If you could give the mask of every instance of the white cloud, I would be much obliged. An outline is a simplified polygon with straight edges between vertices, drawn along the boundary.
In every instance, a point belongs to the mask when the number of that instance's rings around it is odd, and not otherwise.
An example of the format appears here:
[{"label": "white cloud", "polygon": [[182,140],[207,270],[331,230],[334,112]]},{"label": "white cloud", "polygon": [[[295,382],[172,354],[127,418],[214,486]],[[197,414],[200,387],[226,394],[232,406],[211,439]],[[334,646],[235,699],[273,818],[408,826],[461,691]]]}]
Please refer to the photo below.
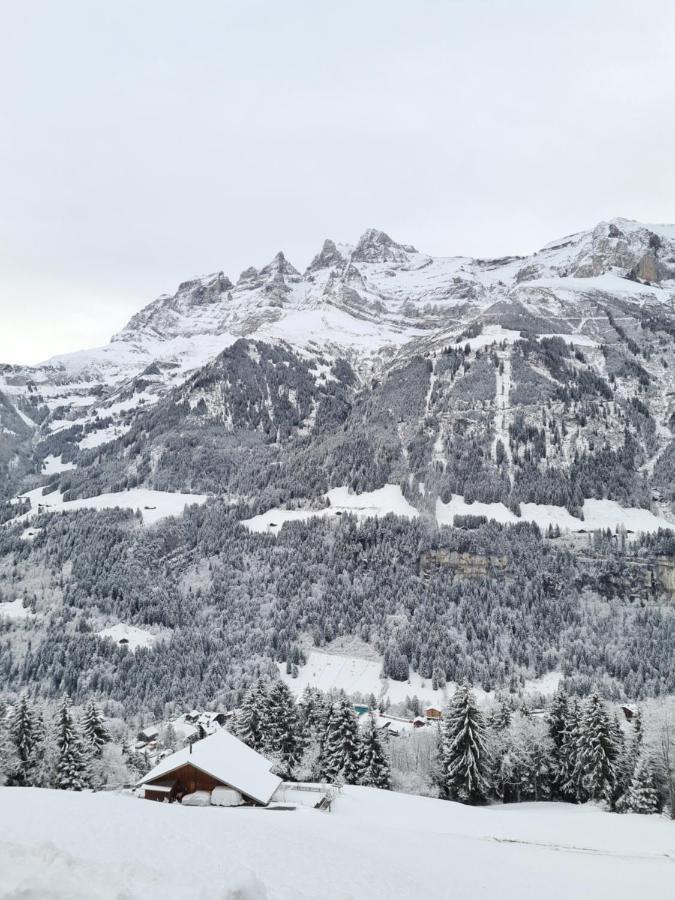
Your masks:
[{"label": "white cloud", "polygon": [[[370,224],[435,254],[467,253],[485,256],[525,250],[617,214],[654,222],[675,218],[675,171],[671,160],[675,123],[665,112],[675,106],[672,48],[675,43],[675,13],[670,0],[644,0],[637,24],[635,5],[624,0],[570,0],[566,4],[526,0],[450,0],[446,3],[346,0],[338,6],[303,2],[230,4],[212,0],[191,6],[174,2],[98,4],[66,0],[58,5],[40,4],[40,17],[28,16],[22,4],[7,9],[0,38],[0,248],[0,310],[10,349],[30,360],[83,343],[94,344],[120,324],[124,304],[139,306],[194,274],[223,269],[235,278],[245,266],[264,264],[281,246],[298,266],[306,264],[325,236],[352,241]],[[26,322],[41,317],[48,323],[45,335],[23,345]],[[63,298],[90,291],[91,319]],[[32,290],[34,279],[46,284],[45,292]]]}]

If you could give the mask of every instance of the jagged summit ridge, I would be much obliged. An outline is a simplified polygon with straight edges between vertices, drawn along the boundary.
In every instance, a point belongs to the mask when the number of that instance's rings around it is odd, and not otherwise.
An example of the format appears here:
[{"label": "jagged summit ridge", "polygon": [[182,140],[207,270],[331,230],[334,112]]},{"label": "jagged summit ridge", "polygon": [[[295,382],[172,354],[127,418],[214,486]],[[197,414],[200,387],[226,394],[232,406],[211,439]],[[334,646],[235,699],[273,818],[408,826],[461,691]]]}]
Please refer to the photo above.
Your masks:
[{"label": "jagged summit ridge", "polygon": [[181,282],[173,295],[164,294],[138,312],[107,346],[56,357],[40,367],[9,367],[0,372],[0,387],[10,398],[27,396],[36,389],[51,410],[76,402],[84,407],[125,391],[152,364],[162,371],[149,389],[155,395],[176,385],[242,336],[310,351],[347,356],[364,375],[391,358],[441,346],[471,328],[487,324],[519,332],[564,334],[576,330],[592,339],[606,339],[597,323],[607,302],[643,308],[670,309],[675,298],[675,226],[647,225],[624,218],[615,218],[548,244],[529,256],[482,259],[461,256],[433,257],[397,241],[381,230],[368,228],[354,246],[327,239],[303,273],[280,250],[265,266],[245,269],[236,281],[222,271]]},{"label": "jagged summit ridge", "polygon": [[164,295],[140,311],[113,340],[119,341],[148,332],[168,340],[184,334],[250,333],[253,324],[279,318],[279,313],[315,308],[322,304],[344,306],[345,293],[354,301],[353,290],[359,294],[361,307],[384,317],[402,317],[405,303],[409,314],[413,304],[417,318],[426,306],[443,303],[448,310],[464,302],[479,306],[511,300],[519,285],[545,279],[595,278],[609,273],[657,284],[675,279],[675,227],[646,225],[620,217],[550,243],[528,257],[477,260],[462,256],[435,258],[419,252],[414,246],[394,241],[388,234],[375,228],[367,228],[354,246],[327,239],[302,275],[281,250],[263,268],[248,267],[234,283],[223,272],[181,283],[173,296]]},{"label": "jagged summit ridge", "polygon": [[361,236],[354,251],[352,258],[354,261],[367,262],[406,262],[410,254],[417,254],[417,250],[411,245],[398,244],[394,241],[384,232],[374,228],[368,228]]}]

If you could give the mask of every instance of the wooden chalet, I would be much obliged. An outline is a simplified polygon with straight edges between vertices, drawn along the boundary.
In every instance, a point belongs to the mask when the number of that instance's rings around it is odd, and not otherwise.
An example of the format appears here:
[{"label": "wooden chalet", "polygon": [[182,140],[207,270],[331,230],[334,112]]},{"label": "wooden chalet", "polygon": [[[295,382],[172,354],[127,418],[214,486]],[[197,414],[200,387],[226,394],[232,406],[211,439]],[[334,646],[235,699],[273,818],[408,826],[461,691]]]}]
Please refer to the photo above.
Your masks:
[{"label": "wooden chalet", "polygon": [[272,763],[228,732],[220,730],[162,759],[138,784],[143,790],[145,799],[170,802],[181,801],[185,797],[198,791],[212,792],[216,788],[229,788],[241,795],[242,803],[267,806],[282,780],[271,772]]}]

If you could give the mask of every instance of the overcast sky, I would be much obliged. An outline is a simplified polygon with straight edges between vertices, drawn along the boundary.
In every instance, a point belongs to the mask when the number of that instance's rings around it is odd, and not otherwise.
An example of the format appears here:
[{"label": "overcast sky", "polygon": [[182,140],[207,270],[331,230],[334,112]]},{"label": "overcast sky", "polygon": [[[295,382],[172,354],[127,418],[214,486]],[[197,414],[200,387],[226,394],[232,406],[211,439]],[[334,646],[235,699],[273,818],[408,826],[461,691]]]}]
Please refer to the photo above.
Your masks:
[{"label": "overcast sky", "polygon": [[0,20],[0,362],[35,362],[57,353],[105,343],[136,309],[191,276],[222,269],[234,278],[248,265],[262,266],[281,248],[295,265],[304,268],[325,237],[353,242],[371,224],[432,254],[498,255],[532,250],[553,239],[615,215],[655,222],[675,222],[675,4],[670,0],[404,0],[226,2],[23,0],[2,5]]}]

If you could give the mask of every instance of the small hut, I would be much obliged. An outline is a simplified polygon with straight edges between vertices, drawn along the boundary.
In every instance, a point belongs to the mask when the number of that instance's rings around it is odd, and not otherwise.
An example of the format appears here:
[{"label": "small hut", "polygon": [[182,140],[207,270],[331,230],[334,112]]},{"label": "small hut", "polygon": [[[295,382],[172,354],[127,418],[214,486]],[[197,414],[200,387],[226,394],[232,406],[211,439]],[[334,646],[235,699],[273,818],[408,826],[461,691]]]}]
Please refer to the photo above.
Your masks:
[{"label": "small hut", "polygon": [[145,799],[170,802],[179,801],[197,792],[212,792],[218,788],[228,788],[242,796],[241,802],[256,805],[267,805],[281,783],[281,779],[271,773],[272,763],[225,730],[220,730],[162,759],[138,784],[143,790]]}]

